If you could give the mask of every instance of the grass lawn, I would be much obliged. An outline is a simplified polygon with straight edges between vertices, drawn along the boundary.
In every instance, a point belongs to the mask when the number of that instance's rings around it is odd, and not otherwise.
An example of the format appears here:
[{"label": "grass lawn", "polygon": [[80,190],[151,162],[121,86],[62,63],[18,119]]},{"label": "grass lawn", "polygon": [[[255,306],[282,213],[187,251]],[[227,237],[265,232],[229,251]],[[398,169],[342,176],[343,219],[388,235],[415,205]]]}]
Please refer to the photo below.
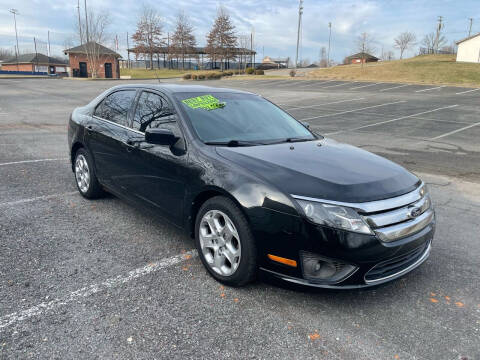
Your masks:
[{"label": "grass lawn", "polygon": [[413,58],[386,62],[370,63],[363,66],[359,65],[350,65],[338,66],[326,69],[317,69],[307,74],[311,78],[328,79],[337,79],[367,81],[382,82],[396,82],[428,84],[443,84],[464,86],[471,87],[480,87],[480,64],[472,63],[456,63],[454,55],[421,55]]},{"label": "grass lawn", "polygon": [[145,79],[166,78],[171,78],[180,77],[186,73],[192,73],[196,71],[192,70],[160,69],[149,70],[151,69],[137,68],[132,69],[120,68],[120,76],[131,76],[132,79]]}]

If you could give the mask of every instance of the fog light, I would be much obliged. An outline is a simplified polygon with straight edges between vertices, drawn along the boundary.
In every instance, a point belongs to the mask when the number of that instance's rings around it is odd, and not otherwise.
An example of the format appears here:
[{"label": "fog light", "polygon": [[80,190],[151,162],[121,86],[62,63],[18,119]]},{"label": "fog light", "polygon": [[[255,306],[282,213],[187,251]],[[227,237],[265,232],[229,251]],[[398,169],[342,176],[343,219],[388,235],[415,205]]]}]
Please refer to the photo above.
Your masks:
[{"label": "fog light", "polygon": [[301,252],[303,274],[305,279],[317,282],[329,284],[337,283],[345,279],[352,274],[358,268],[349,264],[339,262],[335,260],[322,257],[312,253],[306,252]]}]

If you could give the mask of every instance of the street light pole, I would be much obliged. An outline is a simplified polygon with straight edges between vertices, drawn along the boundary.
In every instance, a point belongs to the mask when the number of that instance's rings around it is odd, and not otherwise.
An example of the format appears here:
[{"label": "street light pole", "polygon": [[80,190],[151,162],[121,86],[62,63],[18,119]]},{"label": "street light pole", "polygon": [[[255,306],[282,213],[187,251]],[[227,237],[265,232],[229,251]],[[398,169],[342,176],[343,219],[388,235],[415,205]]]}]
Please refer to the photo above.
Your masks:
[{"label": "street light pole", "polygon": [[329,62],[330,57],[330,53],[331,37],[331,28],[332,24],[333,23],[329,22],[329,40],[328,44],[327,61],[327,67],[329,67],[330,61]]},{"label": "street light pole", "polygon": [[18,39],[18,35],[16,21],[16,15],[20,14],[19,13],[17,9],[10,9],[9,12],[13,14],[14,18],[14,22],[16,39],[16,55],[17,67],[17,71],[19,71],[18,58],[19,52]]},{"label": "street light pole", "polygon": [[298,62],[299,45],[300,39],[301,20],[303,12],[303,0],[299,0],[299,13],[298,20],[297,39],[296,52],[295,65],[295,69],[297,68]]},{"label": "street light pole", "polygon": [[85,15],[85,19],[86,37],[86,42],[88,43],[90,41],[89,37],[88,20],[87,0],[84,0]]}]

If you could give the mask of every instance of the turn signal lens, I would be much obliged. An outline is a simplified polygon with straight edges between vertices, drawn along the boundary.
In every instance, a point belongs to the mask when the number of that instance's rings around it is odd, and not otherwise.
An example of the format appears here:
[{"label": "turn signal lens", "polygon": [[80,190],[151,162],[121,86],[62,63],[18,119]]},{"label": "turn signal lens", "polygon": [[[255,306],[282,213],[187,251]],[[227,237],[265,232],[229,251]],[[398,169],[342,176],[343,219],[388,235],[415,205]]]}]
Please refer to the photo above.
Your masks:
[{"label": "turn signal lens", "polygon": [[296,267],[297,267],[297,262],[294,260],[277,256],[275,255],[269,254],[267,255],[270,260],[284,264],[289,266]]}]

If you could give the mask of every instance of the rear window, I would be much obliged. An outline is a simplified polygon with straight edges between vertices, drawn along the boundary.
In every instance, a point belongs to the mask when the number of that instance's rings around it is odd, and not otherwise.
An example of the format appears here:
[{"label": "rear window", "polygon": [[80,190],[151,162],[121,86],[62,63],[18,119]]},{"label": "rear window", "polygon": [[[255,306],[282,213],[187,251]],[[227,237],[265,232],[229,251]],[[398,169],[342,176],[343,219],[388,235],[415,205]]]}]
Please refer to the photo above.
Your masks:
[{"label": "rear window", "polygon": [[95,110],[94,115],[99,117],[116,123],[124,126],[128,126],[128,113],[133,103],[136,94],[136,90],[122,90],[113,93],[109,95],[99,104]]}]

